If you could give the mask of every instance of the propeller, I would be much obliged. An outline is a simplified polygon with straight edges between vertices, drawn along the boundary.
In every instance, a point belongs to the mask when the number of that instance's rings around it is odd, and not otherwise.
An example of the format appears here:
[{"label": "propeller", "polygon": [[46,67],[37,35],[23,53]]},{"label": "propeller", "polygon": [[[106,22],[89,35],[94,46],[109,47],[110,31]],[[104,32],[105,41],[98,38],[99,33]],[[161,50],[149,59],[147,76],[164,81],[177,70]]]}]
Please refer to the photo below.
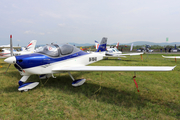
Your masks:
[{"label": "propeller", "polygon": [[[13,56],[13,52],[12,41],[12,35],[10,35],[10,46],[11,58]],[[12,64],[9,64],[4,74],[6,74],[6,73],[11,65]],[[6,60],[6,59],[5,58],[5,60]]]}]

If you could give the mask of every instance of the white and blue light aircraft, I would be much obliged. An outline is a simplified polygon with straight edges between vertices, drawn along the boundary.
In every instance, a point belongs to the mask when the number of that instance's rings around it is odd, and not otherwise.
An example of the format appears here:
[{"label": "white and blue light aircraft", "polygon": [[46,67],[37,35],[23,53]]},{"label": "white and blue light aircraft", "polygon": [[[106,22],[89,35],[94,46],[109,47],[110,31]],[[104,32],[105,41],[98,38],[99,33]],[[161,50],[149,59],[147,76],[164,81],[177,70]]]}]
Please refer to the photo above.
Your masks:
[{"label": "white and blue light aircraft", "polygon": [[[124,57],[129,56],[140,55],[144,54],[144,52],[138,53],[128,53],[124,54],[120,51],[117,49],[119,45],[119,41],[116,46],[117,47],[112,48],[108,48],[106,49],[105,58],[112,57]],[[96,40],[95,43],[96,49],[98,49],[99,45],[99,44]],[[132,48],[134,46],[131,46],[131,50]]]},{"label": "white and blue light aircraft", "polygon": [[46,77],[47,78],[51,77],[55,73],[67,72],[73,80],[72,85],[73,86],[80,86],[87,80],[85,79],[81,79],[75,80],[71,74],[70,72],[75,71],[172,71],[175,67],[176,66],[170,67],[172,66],[86,66],[88,65],[103,59],[106,49],[107,38],[103,38],[101,42],[97,51],[98,52],[92,53],[87,53],[74,46],[67,44],[64,45],[60,47],[56,44],[51,44],[44,46],[41,50],[36,53],[29,54],[16,56],[13,56],[6,59],[4,61],[10,64],[14,64],[15,68],[19,71],[22,76],[22,77],[19,82],[19,86],[18,90],[21,91],[29,91],[27,90],[32,89],[35,87],[40,83],[38,82],[33,82],[25,83],[30,76],[34,74],[36,74],[40,76],[40,78]]}]

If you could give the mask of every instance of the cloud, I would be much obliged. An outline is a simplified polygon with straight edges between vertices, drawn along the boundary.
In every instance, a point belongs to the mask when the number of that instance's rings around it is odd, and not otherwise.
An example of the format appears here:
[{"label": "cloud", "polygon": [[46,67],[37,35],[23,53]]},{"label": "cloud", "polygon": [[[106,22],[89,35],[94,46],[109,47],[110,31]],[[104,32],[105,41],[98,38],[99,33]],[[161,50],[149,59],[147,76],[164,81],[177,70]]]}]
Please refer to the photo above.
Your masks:
[{"label": "cloud", "polygon": [[53,12],[51,12],[47,11],[49,12],[44,11],[46,12],[42,11],[44,12],[40,13],[40,16],[45,17],[60,18],[63,17],[59,14],[57,14]]},{"label": "cloud", "polygon": [[65,24],[63,23],[60,24],[57,25],[61,27],[65,26]]},{"label": "cloud", "polygon": [[121,14],[136,14],[149,9],[148,7],[143,7],[139,8],[136,8],[129,11],[124,12]]},{"label": "cloud", "polygon": [[12,7],[15,8],[19,8],[17,5],[13,4],[12,3]]},{"label": "cloud", "polygon": [[41,35],[45,35],[45,33],[41,32],[36,32],[29,30],[27,31],[25,31],[24,34],[30,34]]},{"label": "cloud", "polygon": [[43,32],[37,34],[41,35],[45,35],[45,33],[41,33]]},{"label": "cloud", "polygon": [[24,34],[29,34],[33,33],[29,30],[30,31],[25,31]]},{"label": "cloud", "polygon": [[33,21],[32,20],[26,19],[20,19],[18,20],[17,21],[17,22],[24,23],[31,23],[32,25]]}]

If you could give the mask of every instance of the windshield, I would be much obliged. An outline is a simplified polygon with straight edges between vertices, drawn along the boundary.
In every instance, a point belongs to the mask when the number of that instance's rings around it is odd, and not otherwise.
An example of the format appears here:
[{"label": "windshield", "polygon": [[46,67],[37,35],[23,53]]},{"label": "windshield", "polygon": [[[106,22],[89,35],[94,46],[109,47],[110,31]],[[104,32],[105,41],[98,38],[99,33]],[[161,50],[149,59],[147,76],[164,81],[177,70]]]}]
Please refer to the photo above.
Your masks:
[{"label": "windshield", "polygon": [[118,52],[120,51],[116,49],[118,48],[114,48],[115,51]]},{"label": "windshield", "polygon": [[45,46],[41,49],[36,52],[38,53],[42,53],[52,57],[58,57],[60,55],[59,50],[60,52],[59,47],[59,46],[55,44],[51,44],[53,45],[47,45]]}]

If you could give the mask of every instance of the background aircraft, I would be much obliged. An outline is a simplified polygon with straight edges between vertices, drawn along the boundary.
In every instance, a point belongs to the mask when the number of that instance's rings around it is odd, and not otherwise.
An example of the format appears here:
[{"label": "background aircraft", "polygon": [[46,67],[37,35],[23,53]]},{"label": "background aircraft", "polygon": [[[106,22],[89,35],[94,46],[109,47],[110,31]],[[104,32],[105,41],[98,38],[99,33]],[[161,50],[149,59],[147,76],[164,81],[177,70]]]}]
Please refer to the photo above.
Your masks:
[{"label": "background aircraft", "polygon": [[[105,54],[106,55],[105,58],[112,57],[123,57],[136,55],[140,55],[145,54],[143,52],[139,53],[130,53],[122,54],[122,52],[117,49],[119,45],[119,41],[116,46],[117,47],[111,48],[107,48],[107,50]],[[97,40],[96,42],[95,40],[95,44],[97,47],[98,48]],[[130,50],[132,50],[133,45],[132,44]]]},{"label": "background aircraft", "polygon": [[143,47],[136,50],[139,52],[150,52],[148,53],[155,51],[153,50],[148,48],[151,48],[151,45],[146,44],[145,47]]},{"label": "background aircraft", "polygon": [[[33,53],[34,52],[37,40],[33,40],[27,45],[28,46],[22,49],[24,50],[20,51],[13,51],[13,55],[15,55],[13,56],[26,54]],[[11,55],[10,47],[9,46],[11,45],[7,46],[3,49],[2,49],[0,53],[0,57],[10,57]],[[15,48],[22,48],[20,47],[12,47]],[[10,39],[12,39],[11,37]],[[7,49],[8,48],[10,49]]]},{"label": "background aircraft", "polygon": [[[0,57],[3,58],[11,56],[10,53],[10,44],[8,45],[1,45],[0,48]],[[19,46],[13,46],[13,51],[16,52],[16,49],[21,49],[21,47]]]},{"label": "background aircraft", "polygon": [[[10,64],[14,64],[15,67],[20,73],[23,77],[21,78],[19,82],[19,86],[18,90],[21,91],[26,91],[35,87],[39,84],[39,82],[35,82],[25,83],[30,76],[34,74],[35,74],[39,75],[40,79],[45,78],[54,77],[53,74],[56,73],[68,72],[73,81],[71,86],[79,86],[83,84],[86,80],[87,79],[79,79],[75,80],[71,74],[70,72],[73,71],[170,71],[174,69],[176,67],[160,66],[86,66],[88,65],[95,62],[102,60],[105,53],[106,49],[107,38],[103,38],[96,52],[92,53],[87,53],[74,46],[67,44],[64,45],[60,47],[56,44],[52,44],[44,46],[39,52],[24,55],[14,56],[7,58],[4,61]],[[137,84],[134,79],[135,84],[137,85]]]}]

